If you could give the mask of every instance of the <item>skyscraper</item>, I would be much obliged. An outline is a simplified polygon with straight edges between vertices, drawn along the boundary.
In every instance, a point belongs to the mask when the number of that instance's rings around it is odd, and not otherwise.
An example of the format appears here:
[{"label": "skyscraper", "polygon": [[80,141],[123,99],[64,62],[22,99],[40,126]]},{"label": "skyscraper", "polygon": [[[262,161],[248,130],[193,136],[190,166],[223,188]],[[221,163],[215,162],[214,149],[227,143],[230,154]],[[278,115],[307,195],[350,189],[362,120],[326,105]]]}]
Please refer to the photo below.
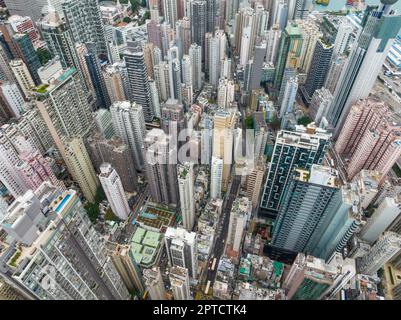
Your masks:
[{"label": "skyscraper", "polygon": [[178,193],[176,159],[177,154],[176,147],[171,135],[166,134],[162,129],[153,129],[147,133],[143,143],[143,157],[145,165],[145,171],[152,199],[158,203],[177,206],[178,202]]},{"label": "skyscraper", "polygon": [[332,285],[337,275],[337,271],[336,268],[327,264],[322,260],[309,255],[306,256],[300,252],[297,257],[284,281],[283,286],[287,292],[287,298],[291,300],[320,300],[325,291]]},{"label": "skyscraper", "polygon": [[177,266],[173,266],[170,270],[169,278],[173,294],[174,300],[191,300],[190,288],[189,277],[188,269],[183,267]]},{"label": "skyscraper", "polygon": [[82,138],[75,137],[77,138],[66,139],[64,145],[63,149],[60,151],[63,157],[65,163],[70,173],[75,181],[77,182],[85,197],[89,202],[94,202],[97,189],[99,185],[99,181],[97,177],[88,153],[83,142]]},{"label": "skyscraper", "polygon": [[311,66],[309,70],[305,85],[301,89],[305,101],[309,104],[315,91],[318,89],[321,89],[324,84],[329,66],[333,50],[333,46],[324,42],[323,37],[317,41],[313,55]]},{"label": "skyscraper", "polygon": [[218,88],[218,106],[223,109],[228,109],[231,107],[231,103],[234,102],[234,95],[235,85],[233,80],[229,80],[225,78],[220,78]]},{"label": "skyscraper", "polygon": [[390,49],[398,30],[401,26],[401,16],[392,14],[391,8],[393,1],[390,2],[383,0],[378,10],[372,10],[366,21],[364,27],[357,40],[354,44],[347,62],[338,81],[339,83],[333,95],[333,101],[327,119],[332,126],[336,128],[335,137],[339,134],[342,127],[348,115],[351,106],[360,99],[364,99],[370,94],[379,72]]},{"label": "skyscraper", "polygon": [[177,165],[178,186],[180,198],[180,205],[183,224],[184,228],[188,231],[192,231],[194,225],[195,219],[194,181],[193,163],[185,163],[181,165]]},{"label": "skyscraper", "polygon": [[132,94],[131,100],[142,106],[144,115],[144,119],[148,122],[152,122],[154,115],[153,110],[152,101],[148,79],[147,69],[144,60],[144,55],[142,51],[137,48],[132,48],[128,47],[123,53],[124,59],[126,64],[129,84]]},{"label": "skyscraper", "polygon": [[114,130],[117,136],[121,138],[125,144],[129,146],[134,160],[135,166],[138,171],[143,171],[144,161],[141,148],[142,147],[146,132],[145,127],[145,121],[142,106],[134,102],[132,103],[128,101],[114,103],[110,108]]},{"label": "skyscraper", "polygon": [[[19,267],[13,269],[11,278],[37,299],[48,300],[95,300],[99,299],[124,300],[129,299],[129,294],[121,278],[117,272],[110,258],[106,255],[105,240],[95,231],[79,198],[75,191],[71,190],[64,192],[47,206],[54,217],[44,225],[43,231],[35,234],[34,242],[26,248],[27,252],[22,258],[16,259],[15,264]],[[25,213],[19,210],[16,214],[20,215]]]},{"label": "skyscraper", "polygon": [[75,46],[73,35],[69,24],[61,19],[58,13],[56,12],[54,7],[49,7],[48,14],[41,19],[38,23],[44,40],[46,43],[53,57],[58,56],[63,67],[63,68],[74,67],[79,68],[79,61]]},{"label": "skyscraper", "polygon": [[196,0],[190,2],[191,10],[191,15],[190,19],[192,27],[191,29],[192,41],[201,47],[202,54],[201,55],[203,61],[205,58],[205,35],[207,31],[207,1]]},{"label": "skyscraper", "polygon": [[275,75],[274,78],[274,84],[275,88],[279,89],[281,87],[284,71],[285,68],[290,67],[294,68],[297,66],[299,57],[300,57],[302,45],[302,38],[300,30],[296,23],[292,23],[288,25],[282,34],[280,42]]},{"label": "skyscraper", "polygon": [[324,130],[317,128],[313,125],[307,125],[309,127],[297,126],[295,132],[287,131],[279,131],[277,137],[273,152],[272,159],[262,197],[260,206],[263,213],[268,214],[268,211],[274,217],[276,216],[282,200],[284,190],[295,168],[302,168],[309,169],[314,164],[321,164],[330,139],[330,134]]},{"label": "skyscraper", "polygon": [[42,66],[31,41],[27,34],[22,34],[18,33],[13,35],[13,39],[16,45],[17,51],[18,51],[18,55],[25,63],[30,72],[35,84],[40,84],[40,80],[38,74],[38,69]]},{"label": "skyscraper", "polygon": [[107,50],[103,23],[99,7],[98,0],[65,0],[62,4],[64,15],[72,33],[75,43],[84,43],[82,44],[93,43],[95,46],[97,55],[101,55],[107,56]]},{"label": "skyscraper", "polygon": [[211,162],[211,178],[210,191],[210,195],[212,199],[216,199],[221,198],[222,185],[223,173],[223,160],[217,157],[213,156],[212,155]]},{"label": "skyscraper", "polygon": [[197,275],[197,258],[196,254],[197,250],[197,240],[195,232],[188,232],[184,229],[180,228],[175,229],[175,228],[168,227],[165,234],[165,241],[166,247],[169,263],[172,267],[176,266],[181,267],[188,269],[189,276],[196,279]]},{"label": "skyscraper", "polygon": [[303,252],[309,241],[313,236],[315,231],[324,221],[331,214],[335,214],[335,210],[331,209],[336,206],[332,202],[338,191],[337,171],[327,167],[312,165],[310,170],[295,169],[294,174],[284,192],[282,203],[278,213],[272,238],[272,245],[283,249],[299,252]]},{"label": "skyscraper", "polygon": [[107,109],[109,108],[111,103],[110,100],[101,68],[100,64],[96,56],[93,52],[89,52],[84,55],[87,67],[93,86],[95,90],[96,102],[98,108],[102,108]]},{"label": "skyscraper", "polygon": [[213,157],[222,159],[223,163],[222,190],[224,191],[227,187],[233,161],[233,144],[234,142],[233,131],[236,120],[235,112],[223,109],[220,109],[215,112],[213,122],[214,122],[213,139]]},{"label": "skyscraper", "polygon": [[10,62],[10,67],[13,74],[15,78],[25,97],[26,99],[31,89],[35,87],[35,84],[32,78],[28,69],[22,59],[16,59],[11,61]]},{"label": "skyscraper", "polygon": [[161,274],[160,269],[159,267],[154,267],[151,269],[146,269],[143,271],[143,275],[145,282],[146,288],[152,300],[166,300],[166,292]]},{"label": "skyscraper", "polygon": [[128,192],[135,192],[137,189],[137,181],[138,179],[135,167],[132,153],[129,146],[122,141],[119,137],[115,137],[108,139],[103,138],[96,134],[92,134],[87,140],[87,148],[94,166],[97,170],[97,172],[100,172],[100,168],[103,163],[110,163],[117,172],[120,177],[124,190]]},{"label": "skyscraper", "polygon": [[359,172],[363,169],[378,170],[382,175],[381,183],[387,174],[401,154],[401,125],[383,102],[375,98],[365,100],[361,100],[351,108],[346,119],[342,130],[336,142],[335,149],[338,154],[349,159],[346,170],[349,178],[351,179]]},{"label": "skyscraper", "polygon": [[119,175],[113,167],[109,163],[104,163],[100,168],[99,179],[105,193],[108,201],[113,212],[119,219],[123,220],[127,220],[130,213],[130,210]]},{"label": "skyscraper", "polygon": [[247,223],[250,217],[252,209],[252,204],[249,199],[245,197],[241,197],[236,199],[233,203],[230,215],[227,240],[228,250],[231,250],[235,252],[235,254],[239,254],[240,252],[241,245],[243,241],[244,230],[246,230]]},{"label": "skyscraper", "polygon": [[398,254],[400,253],[401,249],[401,235],[390,231],[387,231],[382,235],[371,249],[369,253],[362,257],[357,266],[360,273],[368,275],[374,275],[383,265],[389,261]]},{"label": "skyscraper", "polygon": [[194,90],[195,91],[200,91],[203,85],[202,80],[202,48],[201,46],[196,44],[197,43],[192,43],[189,49],[189,53],[190,59],[192,66],[192,74],[193,78],[192,83]]}]

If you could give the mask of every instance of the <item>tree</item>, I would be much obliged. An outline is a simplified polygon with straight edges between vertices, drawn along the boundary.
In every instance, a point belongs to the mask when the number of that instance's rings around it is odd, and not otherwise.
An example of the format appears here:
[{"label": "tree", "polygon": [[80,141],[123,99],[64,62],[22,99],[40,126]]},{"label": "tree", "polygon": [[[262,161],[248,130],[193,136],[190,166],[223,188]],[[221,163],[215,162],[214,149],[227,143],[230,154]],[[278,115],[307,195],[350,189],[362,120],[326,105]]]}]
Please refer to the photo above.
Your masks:
[{"label": "tree", "polygon": [[131,18],[127,17],[124,17],[123,20],[124,23],[130,23],[131,22]]},{"label": "tree", "polygon": [[47,49],[43,48],[38,48],[36,51],[36,52],[41,64],[44,65],[52,58],[51,54]]},{"label": "tree", "polygon": [[308,116],[304,116],[302,117],[298,120],[298,124],[301,125],[307,126],[308,124],[312,122],[312,119]]},{"label": "tree", "polygon": [[130,0],[131,5],[132,7],[132,11],[134,12],[138,11],[139,8],[141,4],[140,0]]},{"label": "tree", "polygon": [[120,219],[116,216],[115,215],[111,209],[112,208],[108,208],[105,213],[105,221],[120,221]]},{"label": "tree", "polygon": [[88,203],[85,205],[85,209],[91,222],[94,223],[95,223],[100,213],[99,206],[100,205],[92,203]]},{"label": "tree", "polygon": [[106,196],[102,187],[100,185],[97,189],[95,197],[95,203],[98,204],[103,201],[106,197]]}]

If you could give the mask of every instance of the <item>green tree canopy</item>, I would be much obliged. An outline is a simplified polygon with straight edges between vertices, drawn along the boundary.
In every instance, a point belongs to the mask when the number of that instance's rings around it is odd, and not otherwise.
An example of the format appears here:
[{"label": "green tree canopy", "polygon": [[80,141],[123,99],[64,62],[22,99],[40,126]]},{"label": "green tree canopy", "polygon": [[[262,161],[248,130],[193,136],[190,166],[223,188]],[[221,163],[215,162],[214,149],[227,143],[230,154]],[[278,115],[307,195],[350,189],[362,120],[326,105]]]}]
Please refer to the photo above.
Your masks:
[{"label": "green tree canopy", "polygon": [[36,52],[41,64],[44,65],[52,58],[51,54],[47,49],[43,48],[38,48],[36,51]]}]

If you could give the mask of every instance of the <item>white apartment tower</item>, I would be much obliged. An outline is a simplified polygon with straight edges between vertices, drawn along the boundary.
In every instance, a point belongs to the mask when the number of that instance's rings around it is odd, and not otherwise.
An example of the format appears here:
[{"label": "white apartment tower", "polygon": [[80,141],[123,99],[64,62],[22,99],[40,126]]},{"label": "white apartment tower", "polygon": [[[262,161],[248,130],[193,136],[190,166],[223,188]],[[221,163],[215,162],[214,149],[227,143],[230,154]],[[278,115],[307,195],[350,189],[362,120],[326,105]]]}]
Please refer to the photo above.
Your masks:
[{"label": "white apartment tower", "polygon": [[119,219],[123,220],[127,220],[130,213],[130,209],[125,194],[120,177],[114,168],[108,163],[101,164],[100,170],[99,179],[105,193],[108,201],[113,212]]},{"label": "white apartment tower", "polygon": [[193,228],[195,220],[195,213],[194,190],[194,184],[193,163],[186,162],[188,163],[177,165],[177,170],[178,184],[180,199],[181,212],[183,221],[183,225],[186,230],[190,232]]},{"label": "white apartment tower", "polygon": [[174,300],[192,300],[190,292],[190,287],[188,269],[179,266],[175,266],[170,269],[170,275],[169,275],[171,287],[172,289]]},{"label": "white apartment tower", "polygon": [[132,152],[135,166],[135,168],[140,172],[143,168],[144,162],[141,147],[142,149],[145,133],[145,121],[142,106],[134,102],[126,101],[114,103],[110,108],[114,130],[117,136],[121,138],[125,144],[129,145]]}]

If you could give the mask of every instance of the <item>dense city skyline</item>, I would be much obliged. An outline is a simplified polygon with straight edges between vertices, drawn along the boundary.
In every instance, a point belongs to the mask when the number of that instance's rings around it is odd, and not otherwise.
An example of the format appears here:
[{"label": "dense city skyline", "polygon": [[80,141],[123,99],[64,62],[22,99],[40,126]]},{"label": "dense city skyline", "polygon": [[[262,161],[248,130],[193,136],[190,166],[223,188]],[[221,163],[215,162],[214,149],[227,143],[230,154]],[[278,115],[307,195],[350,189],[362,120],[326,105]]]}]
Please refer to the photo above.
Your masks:
[{"label": "dense city skyline", "polygon": [[331,0],[6,0],[0,2],[0,300],[401,300],[401,35],[401,2],[396,0],[348,0],[338,9]]}]

